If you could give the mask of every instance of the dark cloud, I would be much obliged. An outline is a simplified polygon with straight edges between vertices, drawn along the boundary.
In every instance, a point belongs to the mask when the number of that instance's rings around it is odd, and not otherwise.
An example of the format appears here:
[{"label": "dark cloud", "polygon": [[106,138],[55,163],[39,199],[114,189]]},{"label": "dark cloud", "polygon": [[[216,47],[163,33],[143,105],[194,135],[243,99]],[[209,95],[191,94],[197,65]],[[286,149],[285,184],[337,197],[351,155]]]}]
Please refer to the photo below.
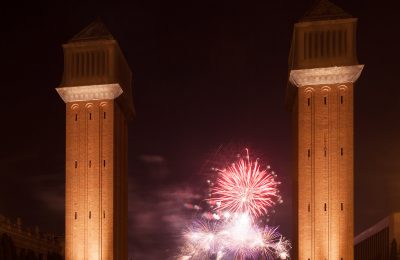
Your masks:
[{"label": "dark cloud", "polygon": [[31,177],[29,181],[30,184],[37,188],[33,194],[33,196],[49,209],[48,210],[57,212],[59,214],[64,214],[65,210],[65,183],[63,179],[61,179],[59,175],[44,175]]},{"label": "dark cloud", "polygon": [[194,199],[198,199],[201,197],[190,189],[188,185],[180,184],[180,185],[164,187],[160,189],[154,190],[149,189],[148,192],[138,194],[131,190],[129,197],[129,238],[130,250],[129,255],[134,259],[167,259],[167,257],[173,257],[180,244],[181,239],[180,235],[190,222],[191,218],[190,211],[186,210],[184,204]]},{"label": "dark cloud", "polygon": [[162,173],[160,178],[160,172],[170,172],[167,165],[167,161],[163,156],[155,155],[141,155],[134,161],[135,174],[130,175],[129,198],[129,238],[130,258],[137,259],[166,259],[173,256],[180,243],[180,235],[190,220],[190,212],[185,208],[185,204],[194,200],[198,200],[202,197],[187,183],[165,183],[165,177]]},{"label": "dark cloud", "polygon": [[139,169],[141,169],[141,173],[139,175],[143,178],[151,179],[152,182],[161,180],[163,180],[167,177],[169,173],[166,162],[164,157],[157,155],[141,155],[138,161],[138,164],[143,164],[146,166],[145,167],[138,165]]},{"label": "dark cloud", "polygon": [[[37,150],[33,153],[11,153],[0,159],[2,181],[0,181],[0,214],[4,214],[12,219],[21,218],[26,225],[32,227],[38,225],[45,231],[57,234],[63,234],[64,198],[65,185],[64,180],[64,173],[61,166],[59,171],[57,170],[49,172],[52,167],[43,166],[41,152]],[[51,221],[47,220],[50,215]],[[54,158],[50,155],[49,158]]]}]

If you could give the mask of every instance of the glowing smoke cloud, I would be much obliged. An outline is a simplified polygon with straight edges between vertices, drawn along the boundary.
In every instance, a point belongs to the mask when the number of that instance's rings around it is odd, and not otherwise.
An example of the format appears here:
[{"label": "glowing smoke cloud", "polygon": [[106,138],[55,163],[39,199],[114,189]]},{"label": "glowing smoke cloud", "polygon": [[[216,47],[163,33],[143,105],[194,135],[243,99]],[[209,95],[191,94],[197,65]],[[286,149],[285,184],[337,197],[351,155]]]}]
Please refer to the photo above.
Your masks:
[{"label": "glowing smoke cloud", "polygon": [[184,237],[185,242],[178,258],[182,260],[210,259],[224,260],[231,259],[257,259],[262,256],[266,259],[289,259],[290,241],[286,240],[277,230],[277,227],[259,226],[255,223],[256,219],[267,215],[269,208],[281,201],[277,187],[280,183],[275,181],[276,174],[268,169],[261,169],[258,161],[251,162],[247,149],[247,155],[246,160],[242,159],[223,170],[218,170],[218,175],[214,185],[210,180],[211,192],[208,201],[215,211],[202,216],[212,216],[212,218],[195,221],[191,227],[185,232]]}]

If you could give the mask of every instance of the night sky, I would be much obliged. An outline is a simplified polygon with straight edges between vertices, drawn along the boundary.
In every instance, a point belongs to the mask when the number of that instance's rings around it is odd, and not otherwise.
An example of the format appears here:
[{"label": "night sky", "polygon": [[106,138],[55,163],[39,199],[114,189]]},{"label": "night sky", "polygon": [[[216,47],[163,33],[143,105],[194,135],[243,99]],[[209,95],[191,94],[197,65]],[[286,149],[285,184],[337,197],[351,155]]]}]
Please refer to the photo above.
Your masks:
[{"label": "night sky", "polygon": [[[308,9],[313,0],[240,2],[230,1],[121,1],[117,2],[75,1],[64,2],[9,1],[1,6],[1,67],[0,116],[1,120],[0,165],[0,212],[15,221],[18,216],[28,226],[38,225],[43,230],[63,235],[64,229],[65,133],[65,105],[55,90],[61,82],[63,67],[62,45],[99,16],[118,41],[134,74],[133,96],[137,115],[129,126],[129,243],[130,257],[137,259],[162,259],[174,254],[181,230],[194,214],[183,207],[183,203],[201,200],[208,167],[226,154],[240,152],[240,148],[247,147],[275,169],[282,183],[280,187],[284,202],[271,217],[271,224],[280,226],[280,231],[290,239],[293,219],[292,202],[293,144],[291,126],[291,114],[284,109],[288,55],[293,25]],[[400,55],[399,44],[399,15],[396,1],[335,0],[336,4],[359,19],[358,30],[358,58],[365,68],[355,88],[355,228],[358,233],[400,207],[400,88],[398,81]]]}]

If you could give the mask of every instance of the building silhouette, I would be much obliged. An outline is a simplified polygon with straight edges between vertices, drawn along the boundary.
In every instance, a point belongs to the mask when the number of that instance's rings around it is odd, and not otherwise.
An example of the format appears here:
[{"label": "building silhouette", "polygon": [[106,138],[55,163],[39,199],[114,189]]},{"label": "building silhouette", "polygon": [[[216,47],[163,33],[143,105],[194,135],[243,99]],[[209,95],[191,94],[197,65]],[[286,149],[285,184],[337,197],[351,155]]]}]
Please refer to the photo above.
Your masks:
[{"label": "building silhouette", "polygon": [[0,260],[59,260],[63,259],[63,238],[46,233],[41,232],[38,227],[33,228],[27,228],[22,225],[21,219],[17,219],[15,223],[9,219],[2,215],[0,215]]},{"label": "building silhouette", "polygon": [[64,55],[64,71],[62,81],[57,91],[66,104],[66,227],[65,256],[66,260],[85,259],[127,259],[127,168],[128,120],[133,117],[134,111],[131,90],[132,73],[117,42],[100,20],[97,20],[76,35],[67,43],[63,45]]},{"label": "building silhouette", "polygon": [[293,114],[295,138],[296,160],[294,203],[296,218],[295,217],[294,259],[305,260],[322,260],[326,259],[349,260],[354,259],[353,248],[354,231],[353,172],[353,98],[354,84],[364,67],[358,63],[356,48],[356,35],[357,19],[348,14],[328,0],[314,1],[313,6],[299,22],[294,25],[289,60],[289,75],[286,100],[287,107]]},{"label": "building silhouette", "polygon": [[355,260],[400,260],[400,212],[396,212],[386,217],[371,227],[361,233],[355,237],[354,248],[355,246]]}]

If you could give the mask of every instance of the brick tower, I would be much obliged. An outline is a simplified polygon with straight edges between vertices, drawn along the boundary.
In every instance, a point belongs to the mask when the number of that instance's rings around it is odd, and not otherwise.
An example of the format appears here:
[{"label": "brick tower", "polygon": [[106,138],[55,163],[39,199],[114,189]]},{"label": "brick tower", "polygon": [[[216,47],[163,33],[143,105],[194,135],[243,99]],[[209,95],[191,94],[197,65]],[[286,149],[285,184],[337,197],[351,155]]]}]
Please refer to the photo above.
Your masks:
[{"label": "brick tower", "polygon": [[66,236],[65,258],[69,260],[86,259],[94,260],[99,259],[127,259],[127,145],[128,141],[127,128],[127,121],[133,117],[134,111],[131,90],[132,73],[116,41],[99,20],[94,22],[75,36],[67,43],[63,45],[64,55],[64,70],[62,82],[57,91],[66,104],[66,224],[65,228]]},{"label": "brick tower", "polygon": [[294,26],[289,61],[289,81],[287,91],[286,104],[293,114],[296,139],[296,166],[294,200],[296,218],[295,229],[295,238],[294,259],[305,260],[353,260],[353,242],[354,232],[353,207],[353,92],[354,84],[360,75],[364,66],[358,63],[356,51],[356,32],[357,20],[327,0],[315,1],[313,8]]}]

